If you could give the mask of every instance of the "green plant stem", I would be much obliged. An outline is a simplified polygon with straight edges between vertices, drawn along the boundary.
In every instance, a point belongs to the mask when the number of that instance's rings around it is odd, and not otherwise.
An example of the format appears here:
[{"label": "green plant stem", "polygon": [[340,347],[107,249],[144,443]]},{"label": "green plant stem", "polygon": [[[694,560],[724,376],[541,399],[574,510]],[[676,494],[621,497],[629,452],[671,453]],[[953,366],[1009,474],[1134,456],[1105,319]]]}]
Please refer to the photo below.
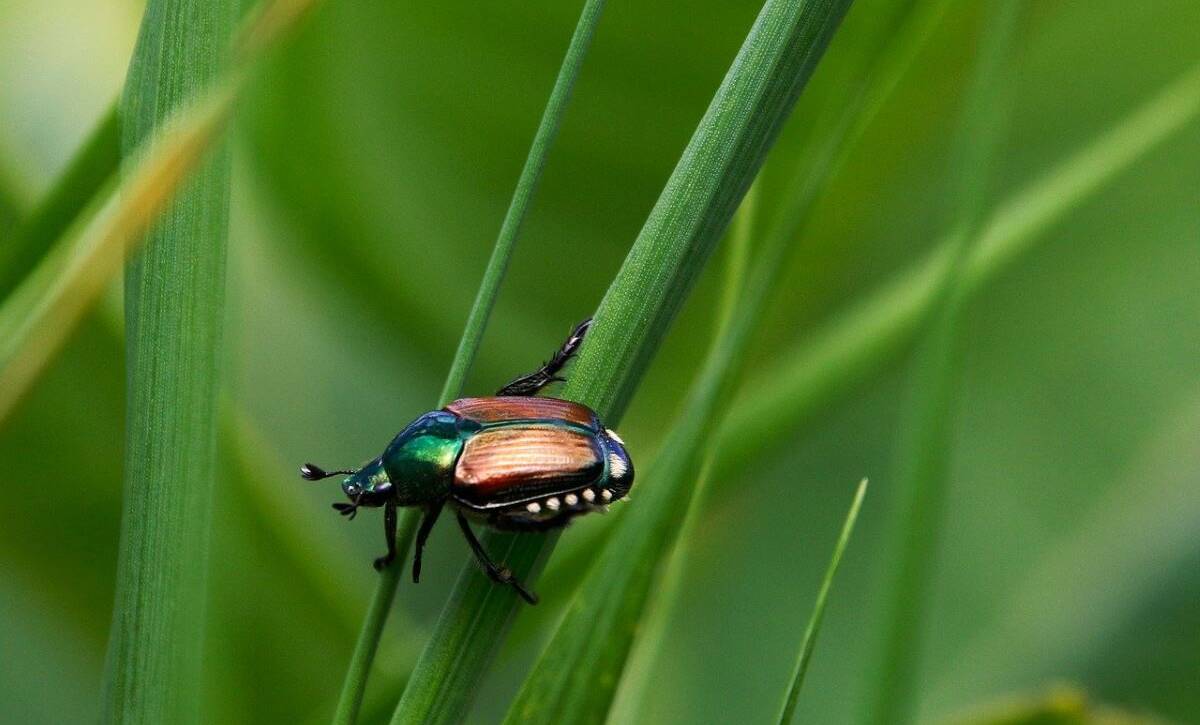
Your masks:
[{"label": "green plant stem", "polygon": [[[604,0],[586,0],[519,178],[437,404],[440,408],[460,396],[468,371],[475,357],[523,222],[528,212],[535,191],[604,7]],[[356,721],[371,667],[411,542],[422,513],[414,508],[403,513],[397,535],[397,556],[393,564],[382,572],[356,644],[335,712],[333,723],[348,725]]]},{"label": "green plant stem", "polygon": [[[213,480],[226,241],[228,232],[230,161],[226,148],[203,163],[152,229],[141,252],[129,260],[126,278],[126,328],[128,371],[125,484],[116,598],[106,666],[104,720],[111,723],[197,722],[209,529]],[[233,4],[177,0],[151,0],[147,7],[122,101],[123,153],[133,155],[181,103],[214,80],[225,60],[234,20]]]},{"label": "green plant stem", "polygon": [[800,692],[815,646],[824,614],[825,605],[845,549],[853,532],[857,517],[867,490],[868,480],[863,478],[857,489],[817,595],[812,613],[806,626],[800,650],[791,680],[791,684],[785,698],[779,719],[780,725],[786,725],[792,721]]},{"label": "green plant stem", "polygon": [[[591,406],[611,425],[616,424],[668,326],[748,188],[849,4],[833,1],[805,3],[767,2],[677,165],[648,220],[602,302],[563,395]],[[460,576],[454,592],[396,710],[393,723],[451,722],[460,719],[516,608],[516,597],[508,588],[496,587],[469,564]],[[518,576],[527,580],[548,553],[555,536],[489,534],[484,544]]]},{"label": "green plant stem", "polygon": [[900,469],[897,475],[897,507],[887,550],[896,552],[894,565],[888,568],[890,583],[887,593],[880,670],[874,680],[876,689],[866,721],[883,724],[908,722],[913,716],[925,606],[949,482],[949,451],[952,447],[953,409],[958,383],[962,345],[959,327],[968,292],[962,280],[987,200],[987,183],[1006,124],[1009,111],[1012,49],[1021,7],[1018,0],[996,0],[985,14],[976,65],[955,144],[952,182],[957,188],[951,228],[950,261],[935,288],[929,329],[917,353],[913,384],[913,397],[902,432]]}]

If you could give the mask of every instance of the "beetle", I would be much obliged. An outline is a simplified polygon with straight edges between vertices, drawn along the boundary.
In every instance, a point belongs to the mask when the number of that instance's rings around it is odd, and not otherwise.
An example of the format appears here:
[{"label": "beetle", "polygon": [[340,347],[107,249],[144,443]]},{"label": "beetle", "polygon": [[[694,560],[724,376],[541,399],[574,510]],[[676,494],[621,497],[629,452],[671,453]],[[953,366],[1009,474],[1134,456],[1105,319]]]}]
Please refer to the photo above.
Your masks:
[{"label": "beetle", "polygon": [[424,512],[416,535],[412,579],[419,582],[423,546],[444,507],[449,506],[479,565],[494,582],[510,586],[527,602],[535,605],[538,599],[506,567],[494,563],[476,536],[468,519],[505,531],[544,531],[564,526],[577,516],[606,508],[609,503],[625,498],[633,483],[634,467],[621,437],[603,425],[595,412],[583,404],[536,394],[550,384],[565,380],[557,375],[578,350],[591,324],[590,318],[577,325],[562,345],[542,367],[503,386],[494,397],[464,398],[418,417],[393,438],[382,454],[355,470],[326,471],[309,462],[300,467],[301,476],[309,482],[343,475],[342,488],[350,503],[338,502],[332,507],[351,520],[361,507],[383,507],[387,553],[373,562],[378,571],[391,564],[396,555],[397,507],[420,507]]}]

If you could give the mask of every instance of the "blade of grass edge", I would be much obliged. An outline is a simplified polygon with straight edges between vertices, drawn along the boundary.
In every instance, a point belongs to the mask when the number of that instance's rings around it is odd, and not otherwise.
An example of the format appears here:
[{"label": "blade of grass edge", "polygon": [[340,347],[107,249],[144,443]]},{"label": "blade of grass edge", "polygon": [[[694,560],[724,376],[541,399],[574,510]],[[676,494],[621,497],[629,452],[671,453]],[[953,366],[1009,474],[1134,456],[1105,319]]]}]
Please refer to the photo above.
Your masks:
[{"label": "blade of grass edge", "polygon": [[[848,0],[802,3],[767,1],[602,303],[562,397],[590,404],[612,426],[618,422],[628,400],[682,301],[745,193],[849,4]],[[392,722],[449,722],[460,718],[506,630],[518,602],[511,590],[493,585],[468,562],[397,707]],[[491,533],[484,544],[517,575],[528,580],[551,550],[555,535],[507,535]]]},{"label": "blade of grass edge", "polygon": [[789,688],[784,699],[779,718],[780,725],[786,725],[792,721],[800,692],[812,656],[823,619],[826,602],[841,560],[854,528],[868,485],[868,480],[864,478],[859,484],[837,541],[830,561],[819,588],[812,613],[807,623]]},{"label": "blade of grass edge", "polygon": [[[207,563],[215,458],[216,414],[224,300],[225,247],[228,234],[230,169],[228,146],[209,150],[148,231],[140,250],[128,256],[125,290],[127,397],[124,492],[115,598],[105,666],[102,721],[107,722],[196,722],[199,718],[200,684],[206,603]],[[188,0],[151,0],[146,7],[121,102],[122,152],[132,157],[185,100],[211,84],[225,64],[234,21],[233,4]]]},{"label": "blade of grass edge", "polygon": [[[582,9],[512,197],[438,401],[437,407],[445,406],[461,394],[465,378],[478,349],[523,221],[527,214],[535,191],[604,7],[604,0],[587,0]],[[415,509],[404,512],[397,536],[397,556],[393,564],[381,573],[350,662],[332,721],[339,725],[350,725],[357,719],[370,670],[401,574],[405,570],[408,551],[422,512]]]},{"label": "blade of grass edge", "polygon": [[968,293],[962,280],[985,208],[989,181],[1011,110],[1014,48],[1022,5],[1020,0],[995,0],[984,14],[975,65],[964,103],[953,152],[950,182],[957,190],[952,211],[950,261],[935,288],[931,319],[914,361],[911,398],[901,435],[896,483],[898,505],[892,515],[888,551],[896,551],[894,566],[889,566],[880,668],[873,680],[877,689],[867,704],[866,723],[907,723],[913,716],[924,605],[933,574],[932,564],[939,539],[944,501],[949,484],[949,463],[954,419],[953,408],[960,375],[962,344],[959,328]]}]

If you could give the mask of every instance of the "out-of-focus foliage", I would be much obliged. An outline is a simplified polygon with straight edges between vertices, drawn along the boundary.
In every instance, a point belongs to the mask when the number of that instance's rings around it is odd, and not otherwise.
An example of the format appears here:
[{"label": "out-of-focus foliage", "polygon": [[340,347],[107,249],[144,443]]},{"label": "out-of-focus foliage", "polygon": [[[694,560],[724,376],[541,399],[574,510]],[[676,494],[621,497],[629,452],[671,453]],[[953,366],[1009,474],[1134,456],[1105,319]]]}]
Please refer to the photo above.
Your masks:
[{"label": "out-of-focus foliage", "polygon": [[[377,515],[308,532],[265,522],[328,506],[336,487],[300,483],[293,466],[306,459],[350,465],[369,457],[436,396],[574,22],[577,3],[328,3],[246,95],[235,140],[227,341],[229,393],[263,439],[257,468],[222,460],[215,503],[204,720],[325,721],[331,713],[355,634],[344,612],[365,611],[380,529]],[[1196,121],[1149,152],[1043,235],[1033,251],[974,297],[961,330],[968,350],[932,619],[919,675],[922,719],[939,720],[980,702],[1065,679],[1119,709],[1188,722],[1200,716],[1200,537],[1200,254],[1200,135]],[[685,606],[670,619],[653,662],[635,651],[629,674],[655,683],[629,716],[655,722],[700,722],[725,713],[749,722],[774,719],[845,503],[845,481],[871,476],[872,494],[843,563],[797,711],[798,722],[847,722],[858,716],[876,643],[883,515],[889,508],[898,407],[910,370],[903,360],[744,467],[703,512],[679,579]],[[537,363],[602,296],[759,8],[758,2],[609,3],[466,389],[483,394]],[[0,563],[0,718],[13,722],[90,720],[97,711],[116,560],[124,417],[123,345],[104,314],[87,321],[0,432]],[[941,240],[949,132],[957,116],[981,3],[956,3],[814,212],[750,359],[751,379],[825,320],[904,270]],[[1096,137],[1199,61],[1200,6],[1192,2],[1122,3],[1033,2],[1019,41],[1016,108],[989,199],[1000,199]],[[12,0],[0,6],[0,243],[45,192],[120,89],[142,8],[137,1]],[[677,321],[624,419],[620,432],[645,470],[712,336],[725,258],[717,255]],[[541,583],[542,606],[522,610],[470,717],[480,723],[501,718],[609,518],[582,521],[565,533]],[[402,587],[364,708],[364,721],[383,721],[467,551],[444,521],[430,541],[422,585]],[[852,9],[766,167],[757,198],[760,216],[779,208],[793,154],[809,132],[873,5],[861,0]],[[322,548],[349,570],[340,605],[292,552]],[[232,477],[251,474],[274,505],[255,504]]]}]

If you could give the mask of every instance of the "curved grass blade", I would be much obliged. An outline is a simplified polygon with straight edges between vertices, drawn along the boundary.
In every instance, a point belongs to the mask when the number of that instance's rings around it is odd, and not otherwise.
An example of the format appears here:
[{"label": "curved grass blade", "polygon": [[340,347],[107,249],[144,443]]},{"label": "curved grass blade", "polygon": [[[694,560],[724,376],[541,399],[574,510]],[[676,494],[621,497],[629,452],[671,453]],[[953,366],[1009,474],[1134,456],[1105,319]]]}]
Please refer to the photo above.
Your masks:
[{"label": "curved grass blade", "polygon": [[889,576],[881,668],[874,680],[877,689],[866,718],[869,723],[907,723],[913,715],[924,609],[948,486],[953,408],[958,383],[962,343],[959,328],[968,293],[962,280],[987,200],[987,186],[1011,107],[1013,49],[1021,6],[1019,0],[996,0],[985,15],[976,65],[955,144],[952,182],[959,192],[954,200],[949,262],[935,288],[929,329],[916,357],[912,399],[901,443],[901,463],[897,478],[898,501],[887,550],[897,552],[895,565],[888,568]]},{"label": "curved grass blade", "polygon": [[[196,720],[205,611],[209,526],[213,483],[220,343],[224,304],[225,243],[228,235],[230,159],[227,148],[203,156],[177,195],[164,206],[140,252],[131,255],[126,271],[126,330],[128,374],[124,504],[114,610],[105,669],[103,721],[107,722],[183,722]],[[188,0],[153,0],[147,5],[121,105],[123,151],[132,156],[182,102],[213,82],[224,64],[234,20],[233,4]]]},{"label": "curved grass blade", "polygon": [[[767,2],[602,303],[563,396],[591,405],[614,426],[669,324],[746,191],[850,2],[844,0],[806,3]],[[461,717],[481,676],[506,629],[517,602],[512,591],[495,586],[469,565],[464,571],[397,708],[393,722],[451,722]],[[519,576],[527,578],[549,549],[553,536],[512,536],[493,534],[484,543]]]},{"label": "curved grass blade", "polygon": [[[441,393],[437,406],[444,406],[460,395],[465,379],[479,346],[523,221],[527,213],[579,73],[604,7],[604,0],[586,0],[519,178]],[[347,725],[357,720],[369,673],[408,553],[421,513],[414,508],[404,513],[397,536],[397,555],[393,564],[382,572],[356,644],[332,722]]]},{"label": "curved grass blade", "polygon": [[790,687],[785,698],[779,719],[780,725],[785,725],[792,721],[800,692],[815,645],[823,618],[826,601],[843,554],[851,535],[867,489],[868,481],[864,478],[859,484],[816,598],[813,611],[806,627]]}]

